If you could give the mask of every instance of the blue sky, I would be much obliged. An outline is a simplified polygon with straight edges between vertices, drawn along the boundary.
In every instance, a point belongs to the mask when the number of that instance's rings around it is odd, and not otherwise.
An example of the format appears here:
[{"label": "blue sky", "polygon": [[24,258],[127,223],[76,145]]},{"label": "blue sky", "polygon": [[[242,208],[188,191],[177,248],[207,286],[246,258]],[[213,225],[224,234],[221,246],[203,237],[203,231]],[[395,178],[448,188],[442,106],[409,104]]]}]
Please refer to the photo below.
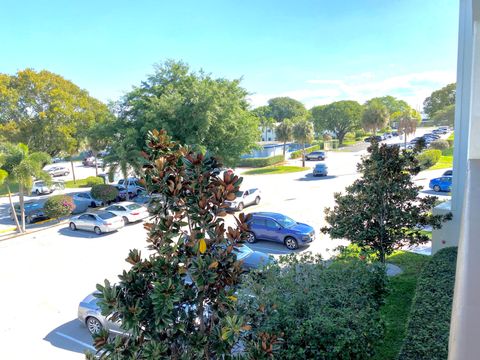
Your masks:
[{"label": "blue sky", "polygon": [[0,72],[12,74],[23,68],[46,69],[64,76],[103,101],[115,100],[151,73],[153,64],[169,59],[183,60],[196,70],[202,68],[216,77],[236,78],[243,77],[242,85],[251,93],[250,100],[253,106],[263,105],[272,96],[290,96],[305,103],[309,107],[338,100],[351,99],[362,102],[374,96],[391,95],[407,100],[413,107],[420,108],[424,98],[433,90],[455,81],[458,25],[458,0],[256,0],[178,1],[130,0],[30,0],[26,1],[0,0]]}]

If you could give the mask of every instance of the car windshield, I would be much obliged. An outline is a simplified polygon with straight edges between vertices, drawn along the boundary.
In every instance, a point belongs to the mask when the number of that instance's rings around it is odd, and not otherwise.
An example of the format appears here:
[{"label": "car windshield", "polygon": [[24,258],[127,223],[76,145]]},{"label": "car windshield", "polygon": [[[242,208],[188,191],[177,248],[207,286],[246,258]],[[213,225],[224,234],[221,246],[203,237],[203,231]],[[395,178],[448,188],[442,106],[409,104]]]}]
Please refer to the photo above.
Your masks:
[{"label": "car windshield", "polygon": [[38,203],[33,203],[27,204],[27,203],[24,205],[25,209],[32,209],[39,208],[42,206]]},{"label": "car windshield", "polygon": [[242,197],[244,192],[242,191],[237,191],[236,193],[236,197]]},{"label": "car windshield", "polygon": [[237,260],[240,260],[244,258],[253,253],[253,250],[248,247],[249,246],[244,245],[240,246],[242,247],[234,248],[234,251],[237,257]]},{"label": "car windshield", "polygon": [[133,210],[141,208],[141,206],[137,204],[129,204],[131,205],[127,205],[126,208],[130,210]]},{"label": "car windshield", "polygon": [[276,219],[278,223],[282,226],[286,228],[289,228],[297,224],[297,222],[290,218],[286,216],[284,216]]},{"label": "car windshield", "polygon": [[116,216],[115,214],[108,212],[104,212],[96,214],[101,218],[105,220],[110,219]]}]

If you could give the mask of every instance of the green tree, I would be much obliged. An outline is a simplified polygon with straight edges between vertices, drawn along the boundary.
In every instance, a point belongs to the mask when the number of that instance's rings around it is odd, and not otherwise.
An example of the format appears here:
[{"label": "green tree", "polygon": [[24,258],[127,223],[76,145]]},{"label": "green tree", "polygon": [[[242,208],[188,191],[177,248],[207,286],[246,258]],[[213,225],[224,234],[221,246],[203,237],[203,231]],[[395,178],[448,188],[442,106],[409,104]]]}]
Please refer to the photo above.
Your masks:
[{"label": "green tree", "polygon": [[433,92],[430,96],[426,98],[423,104],[424,107],[423,112],[427,115],[429,119],[432,119],[437,112],[447,107],[448,106],[455,105],[456,87],[456,83],[451,83],[440,89]]},{"label": "green tree", "polygon": [[323,118],[324,114],[323,113],[327,105],[317,105],[319,106],[315,106],[310,109],[310,114],[314,127],[315,132],[318,136],[320,134],[327,129],[324,128],[325,124],[325,122]]},{"label": "green tree", "polygon": [[440,228],[443,221],[450,219],[451,215],[444,216],[432,215],[431,211],[435,205],[437,198],[429,196],[419,198],[418,194],[422,187],[416,186],[412,180],[412,176],[418,174],[419,168],[415,152],[405,150],[401,151],[398,146],[380,145],[374,141],[367,151],[371,154],[363,158],[357,168],[362,177],[347,187],[344,194],[338,193],[334,195],[336,203],[333,209],[325,208],[326,220],[329,225],[321,229],[323,233],[327,233],[333,238],[345,238],[365,249],[377,252],[381,261],[385,263],[385,258],[395,250],[407,245],[414,245],[428,242],[429,238],[422,231],[425,226]]},{"label": "green tree", "polygon": [[431,118],[430,118],[436,126],[443,125],[454,126],[455,110],[455,105],[447,105],[447,106],[435,112]]},{"label": "green tree", "polygon": [[372,102],[366,106],[362,116],[362,126],[365,131],[373,131],[374,135],[376,134],[377,130],[381,129],[387,125],[389,118],[389,112],[386,106],[385,106],[379,102]]},{"label": "green tree", "polygon": [[[20,143],[16,145],[6,144],[2,145],[3,158],[4,162],[2,168],[9,176],[6,178],[7,184],[16,183],[19,187],[19,199],[21,215],[21,224],[18,230],[25,233],[25,219],[24,196],[28,194],[33,184],[33,179],[35,178],[44,180],[48,182],[51,181],[50,175],[46,172],[42,170],[43,166],[49,162],[50,158],[48,154],[41,152],[30,152],[28,146]],[[8,189],[11,203],[11,196],[9,188]]]},{"label": "green tree", "polygon": [[148,147],[146,151],[149,162],[146,168],[145,180],[151,190],[163,196],[164,200],[155,210],[153,222],[147,225],[149,255],[144,258],[139,250],[131,250],[126,260],[131,266],[120,275],[118,284],[111,284],[106,280],[104,285],[97,285],[99,302],[103,314],[114,319],[121,319],[123,329],[130,336],[113,338],[104,330],[95,336],[95,345],[105,359],[228,359],[232,357],[232,348],[242,340],[250,328],[237,312],[237,296],[235,292],[242,272],[241,262],[236,259],[235,251],[241,244],[248,228],[244,221],[243,213],[237,221],[237,226],[226,228],[221,216],[225,214],[225,201],[234,199],[242,181],[237,175],[226,173],[221,179],[212,173],[220,164],[213,158],[171,141],[164,132],[153,131],[148,138]]},{"label": "green tree", "polygon": [[0,73],[0,133],[12,143],[25,143],[31,151],[40,151],[55,156],[62,152],[66,153],[80,141],[82,131],[89,128],[98,118],[99,114],[108,113],[108,109],[104,104],[88,95],[88,93],[60,76],[44,70],[39,72],[29,69],[18,72],[12,76]]},{"label": "green tree", "polygon": [[[114,117],[109,114],[109,116],[102,118],[86,131],[85,135],[87,144],[92,151],[93,155],[95,158],[95,176],[98,176],[98,166],[97,161],[98,153],[104,150],[108,147],[110,147],[117,141],[116,137],[121,137],[121,134],[119,134],[119,127],[122,127],[121,121],[115,121]],[[134,144],[136,140],[135,138],[131,140]],[[129,127],[123,126],[124,131]]]},{"label": "green tree", "polygon": [[91,191],[92,197],[96,199],[101,200],[105,204],[107,204],[113,201],[117,198],[118,194],[118,189],[114,186],[106,184],[97,184],[93,186],[92,185]]},{"label": "green tree", "polygon": [[270,117],[274,118],[277,122],[281,122],[286,119],[290,119],[304,117],[307,115],[307,111],[305,107],[301,102],[291,98],[287,97],[279,97],[268,100],[268,104]]},{"label": "green tree", "polygon": [[389,115],[390,116],[397,112],[401,112],[410,109],[410,106],[405,101],[401,100],[389,95],[381,97],[376,97],[366,101],[364,105],[367,107],[372,104],[374,103],[381,104],[387,108]]},{"label": "green tree", "polygon": [[309,121],[305,119],[300,119],[295,122],[292,130],[293,136],[295,140],[302,144],[302,167],[305,167],[305,145],[312,142],[314,138],[313,124]]},{"label": "green tree", "polygon": [[288,119],[286,119],[276,127],[275,131],[277,140],[283,142],[283,156],[285,160],[286,148],[286,144],[287,142],[292,140],[293,138],[293,126],[292,122]]},{"label": "green tree", "polygon": [[156,66],[154,74],[148,77],[140,86],[135,88],[122,99],[121,103],[117,105],[120,118],[136,130],[138,135],[137,142],[139,150],[143,148],[145,138],[150,130],[161,128],[167,130],[174,139],[184,144],[195,145],[207,150],[222,159],[225,164],[233,165],[239,160],[241,155],[249,152],[255,148],[260,134],[258,118],[248,110],[247,91],[240,86],[240,80],[215,79],[203,72],[197,73],[191,72],[188,66],[182,62],[168,61],[162,65]]},{"label": "green tree", "polygon": [[321,114],[318,118],[317,122],[319,128],[333,132],[339,141],[340,146],[343,142],[344,138],[347,133],[359,128],[363,109],[359,103],[355,101],[346,100],[332,103],[327,105],[322,109]]}]

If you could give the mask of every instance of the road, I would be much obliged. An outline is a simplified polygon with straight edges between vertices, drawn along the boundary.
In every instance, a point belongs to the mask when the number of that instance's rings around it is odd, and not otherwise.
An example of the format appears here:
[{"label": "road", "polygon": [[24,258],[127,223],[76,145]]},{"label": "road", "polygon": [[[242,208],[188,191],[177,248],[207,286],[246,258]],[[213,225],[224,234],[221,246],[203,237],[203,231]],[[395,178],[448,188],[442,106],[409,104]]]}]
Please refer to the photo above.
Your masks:
[{"label": "road", "polygon": [[[66,224],[23,236],[0,242],[0,281],[3,295],[0,299],[0,359],[24,359],[28,358],[53,359],[82,359],[84,350],[92,350],[91,339],[85,327],[76,320],[78,302],[95,289],[95,285],[106,278],[114,282],[121,271],[129,266],[124,261],[130,249],[137,248],[146,254],[146,232],[141,223],[129,225],[117,232],[100,236],[91,233],[69,230]],[[359,152],[330,152],[326,160],[329,168],[329,176],[320,178],[311,177],[311,169],[316,162],[307,162],[308,169],[302,172],[279,175],[244,176],[243,188],[256,187],[262,190],[262,200],[258,206],[247,207],[244,211],[270,211],[281,212],[295,219],[313,225],[318,237],[309,247],[297,251],[311,251],[329,259],[335,247],[346,242],[339,240],[331,240],[318,231],[324,224],[323,216],[324,208],[334,206],[333,193],[342,191],[357,178],[356,165],[365,151]],[[283,245],[260,241],[250,246],[254,249],[277,256],[289,253]],[[432,172],[423,172],[414,180],[424,187],[430,178],[441,174],[443,170]],[[0,209],[5,209],[8,199],[0,198]],[[225,223],[234,224],[233,216],[228,216]],[[421,194],[429,194],[428,189]]]}]

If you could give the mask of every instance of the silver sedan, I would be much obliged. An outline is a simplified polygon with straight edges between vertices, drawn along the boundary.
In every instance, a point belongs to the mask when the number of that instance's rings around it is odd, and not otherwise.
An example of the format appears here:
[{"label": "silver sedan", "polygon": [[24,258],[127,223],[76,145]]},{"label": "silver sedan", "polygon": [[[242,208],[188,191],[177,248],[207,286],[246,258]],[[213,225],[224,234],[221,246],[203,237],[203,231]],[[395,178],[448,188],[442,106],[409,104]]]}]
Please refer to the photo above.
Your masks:
[{"label": "silver sedan", "polygon": [[141,205],[134,202],[130,202],[124,201],[126,202],[122,202],[115,204],[113,204],[103,209],[103,210],[111,212],[117,215],[122,217],[125,223],[140,221],[148,217],[149,215],[148,209],[144,206]]},{"label": "silver sedan", "polygon": [[99,211],[97,212],[90,212],[79,215],[71,218],[69,226],[71,230],[81,230],[94,231],[98,235],[103,233],[112,232],[124,227],[125,224],[123,218],[114,214],[114,213],[107,211]]},{"label": "silver sedan", "polygon": [[105,329],[111,333],[118,334],[122,334],[121,326],[120,322],[117,323],[107,320],[107,318],[101,314],[101,310],[97,304],[98,298],[92,293],[80,302],[78,309],[78,320],[87,327],[88,331],[92,334],[97,334],[103,329]]}]

